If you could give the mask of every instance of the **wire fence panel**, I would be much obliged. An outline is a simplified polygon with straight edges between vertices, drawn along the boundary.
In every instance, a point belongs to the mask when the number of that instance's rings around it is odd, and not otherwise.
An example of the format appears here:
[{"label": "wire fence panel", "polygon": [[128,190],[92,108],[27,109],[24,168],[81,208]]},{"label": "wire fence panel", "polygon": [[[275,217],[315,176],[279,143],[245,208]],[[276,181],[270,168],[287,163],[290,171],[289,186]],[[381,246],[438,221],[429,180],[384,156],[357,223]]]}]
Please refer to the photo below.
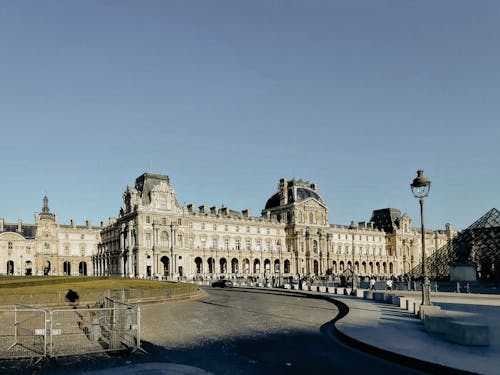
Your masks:
[{"label": "wire fence panel", "polygon": [[139,307],[128,304],[104,297],[104,306],[113,309],[113,316],[109,317],[108,325],[113,333],[119,336],[120,341],[123,346],[131,348],[140,348],[140,311]]},{"label": "wire fence panel", "polygon": [[83,309],[63,309],[51,311],[51,332],[49,346],[51,356],[62,356],[84,354],[131,349],[140,347],[138,311],[138,307],[109,301],[105,307],[95,307]]},{"label": "wire fence panel", "polygon": [[0,358],[7,358],[11,359],[20,358],[41,358],[46,356],[47,340],[47,322],[48,310],[26,306],[17,306],[13,309],[6,310],[0,310]]},{"label": "wire fence panel", "polygon": [[78,355],[134,349],[140,349],[140,311],[139,307],[127,304],[105,297],[103,301],[87,308],[68,308],[50,310],[25,306],[10,309],[0,309],[0,358],[8,359],[21,358],[36,358]]}]

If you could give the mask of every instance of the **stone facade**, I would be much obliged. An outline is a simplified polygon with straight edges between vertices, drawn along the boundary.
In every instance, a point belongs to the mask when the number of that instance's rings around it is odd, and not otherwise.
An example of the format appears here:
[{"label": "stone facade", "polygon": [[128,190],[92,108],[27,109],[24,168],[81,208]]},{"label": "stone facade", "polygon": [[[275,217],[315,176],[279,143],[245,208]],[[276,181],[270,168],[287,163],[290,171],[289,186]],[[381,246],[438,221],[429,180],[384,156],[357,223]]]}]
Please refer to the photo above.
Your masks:
[{"label": "stone facade", "polygon": [[[123,204],[118,218],[112,220],[101,230],[101,242],[93,259],[93,274],[103,276],[111,275],[130,277],[176,279],[180,277],[255,277],[259,278],[317,276],[352,272],[352,266],[357,274],[387,276],[405,274],[421,260],[420,230],[412,227],[411,219],[396,209],[374,210],[371,221],[344,225],[328,224],[328,209],[318,192],[317,186],[301,180],[280,180],[277,191],[267,202],[260,217],[252,217],[247,209],[241,212],[224,207],[202,205],[196,209],[193,205],[180,206],[168,176],[145,173],[136,179],[135,187],[128,186],[123,194]],[[430,255],[456,234],[448,224],[444,231],[426,231],[426,252]]]},{"label": "stone facade", "polygon": [[97,250],[97,245],[100,241],[100,227],[92,227],[88,221],[84,226],[77,226],[72,219],[70,225],[57,224],[57,216],[49,211],[47,196],[45,197],[42,212],[35,214],[35,224],[25,224],[20,221],[14,224],[5,222],[4,219],[0,219],[0,274],[13,275],[52,275],[56,276],[67,275],[91,275],[95,272],[92,268],[92,256]]}]

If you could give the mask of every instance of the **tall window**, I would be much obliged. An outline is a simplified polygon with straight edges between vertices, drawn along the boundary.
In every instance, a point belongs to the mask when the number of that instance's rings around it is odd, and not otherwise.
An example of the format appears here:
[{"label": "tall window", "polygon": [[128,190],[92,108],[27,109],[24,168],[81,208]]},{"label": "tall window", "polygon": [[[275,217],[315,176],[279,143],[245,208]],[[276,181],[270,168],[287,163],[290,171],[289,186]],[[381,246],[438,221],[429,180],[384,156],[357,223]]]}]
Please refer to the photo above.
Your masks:
[{"label": "tall window", "polygon": [[166,231],[162,231],[160,235],[160,245],[163,247],[168,247],[169,237],[168,233]]},{"label": "tall window", "polygon": [[246,239],[246,248],[247,250],[251,250],[251,241],[250,239]]},{"label": "tall window", "polygon": [[227,250],[229,249],[229,240],[230,239],[226,238],[224,240],[224,249]]},{"label": "tall window", "polygon": [[236,239],[236,249],[239,250],[240,250],[241,241],[240,239]]},{"label": "tall window", "polygon": [[13,242],[9,241],[8,244],[8,249],[13,249]]},{"label": "tall window", "polygon": [[151,233],[145,233],[145,244],[147,247],[151,247]]}]

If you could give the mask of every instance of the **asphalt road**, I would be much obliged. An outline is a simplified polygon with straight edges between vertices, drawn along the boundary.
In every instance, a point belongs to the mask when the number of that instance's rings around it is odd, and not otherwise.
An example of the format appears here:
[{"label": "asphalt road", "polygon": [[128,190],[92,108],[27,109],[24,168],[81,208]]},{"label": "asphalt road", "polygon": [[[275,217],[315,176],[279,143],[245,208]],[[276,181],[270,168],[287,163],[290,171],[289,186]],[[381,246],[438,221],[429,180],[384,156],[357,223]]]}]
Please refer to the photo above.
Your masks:
[{"label": "asphalt road", "polygon": [[372,374],[420,374],[422,373],[351,348],[338,341],[333,333],[331,321],[339,314],[336,306],[332,303],[321,299],[274,290],[238,289],[223,289],[205,288],[206,296],[198,299],[141,306],[143,347],[148,353],[138,353],[128,356],[104,356],[61,359],[46,365],[31,374],[66,374],[91,372],[95,370],[151,362],[165,362],[193,366],[213,374],[323,374],[327,373]]},{"label": "asphalt road", "polygon": [[331,322],[339,312],[332,302],[310,297],[286,294],[276,290],[228,289],[206,288],[207,296],[198,300],[182,301],[164,305],[143,306],[143,326],[142,337],[146,341],[145,348],[156,358],[194,366],[215,374],[317,374],[321,373],[378,374],[416,374],[420,372],[380,359],[345,346],[332,335]]}]

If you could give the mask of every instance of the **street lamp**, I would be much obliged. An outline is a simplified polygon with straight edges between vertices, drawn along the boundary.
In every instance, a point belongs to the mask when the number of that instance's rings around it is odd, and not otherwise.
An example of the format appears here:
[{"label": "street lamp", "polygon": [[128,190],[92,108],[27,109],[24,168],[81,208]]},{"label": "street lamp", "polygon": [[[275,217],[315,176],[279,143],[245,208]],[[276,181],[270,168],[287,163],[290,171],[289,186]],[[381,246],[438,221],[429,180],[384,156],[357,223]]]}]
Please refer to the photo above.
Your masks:
[{"label": "street lamp", "polygon": [[[354,239],[355,241],[355,236],[356,235],[352,234],[352,282],[351,295],[356,296],[357,294],[356,289],[357,287],[355,271],[355,246]],[[351,227],[354,229],[354,226]]]},{"label": "street lamp", "polygon": [[424,212],[424,198],[428,196],[430,189],[431,181],[424,176],[422,170],[417,170],[417,177],[413,181],[411,185],[410,184],[412,193],[415,197],[419,199],[420,206],[421,222],[421,230],[422,252],[422,273],[423,277],[422,290],[422,301],[421,305],[426,306],[431,306],[432,304],[430,300],[430,284],[429,277],[427,273],[425,246]]}]

